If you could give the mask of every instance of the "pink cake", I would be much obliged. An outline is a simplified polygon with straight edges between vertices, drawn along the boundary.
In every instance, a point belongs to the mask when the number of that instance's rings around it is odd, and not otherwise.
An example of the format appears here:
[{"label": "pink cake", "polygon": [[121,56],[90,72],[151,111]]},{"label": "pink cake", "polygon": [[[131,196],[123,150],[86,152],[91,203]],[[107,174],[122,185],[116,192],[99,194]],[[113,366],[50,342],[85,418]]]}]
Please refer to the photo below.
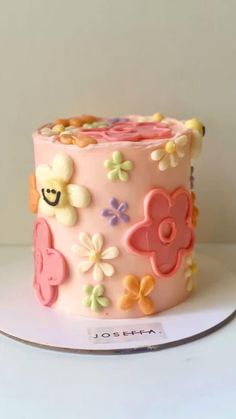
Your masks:
[{"label": "pink cake", "polygon": [[40,128],[33,133],[36,172],[30,176],[30,209],[37,214],[34,230],[34,261],[35,265],[34,286],[37,297],[41,304],[72,315],[103,318],[133,318],[158,313],[179,304],[189,296],[193,288],[193,276],[196,271],[196,265],[193,254],[196,221],[198,210],[195,204],[194,183],[192,160],[198,156],[201,150],[204,128],[198,120],[178,121],[157,113],[151,116],[132,115],[124,118],[99,118],[88,115],[67,119],[61,119]]}]

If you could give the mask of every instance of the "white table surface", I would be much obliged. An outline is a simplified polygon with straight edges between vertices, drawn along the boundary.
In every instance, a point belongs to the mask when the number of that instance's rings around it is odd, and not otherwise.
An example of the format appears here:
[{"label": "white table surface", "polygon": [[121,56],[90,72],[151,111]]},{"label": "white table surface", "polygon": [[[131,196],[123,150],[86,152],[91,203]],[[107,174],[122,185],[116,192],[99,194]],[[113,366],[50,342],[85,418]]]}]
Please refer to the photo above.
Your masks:
[{"label": "white table surface", "polygon": [[[0,335],[0,419],[150,419],[236,419],[236,318],[222,329],[200,340],[178,347],[155,352],[127,355],[104,356],[72,354],[49,351],[21,344]],[[198,246],[201,252],[215,257],[236,274],[236,245],[204,245]],[[1,247],[0,252],[0,261],[15,259],[16,255],[20,255],[19,250],[13,247]]]}]

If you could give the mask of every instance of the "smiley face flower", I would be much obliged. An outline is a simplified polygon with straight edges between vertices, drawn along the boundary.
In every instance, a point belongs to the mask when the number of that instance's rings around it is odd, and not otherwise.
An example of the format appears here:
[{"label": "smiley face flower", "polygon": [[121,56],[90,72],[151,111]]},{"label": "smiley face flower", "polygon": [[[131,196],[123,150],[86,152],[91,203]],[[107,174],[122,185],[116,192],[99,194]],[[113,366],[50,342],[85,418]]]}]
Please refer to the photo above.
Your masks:
[{"label": "smiley face flower", "polygon": [[55,216],[59,222],[67,226],[73,226],[77,221],[77,212],[75,208],[83,208],[89,205],[91,197],[89,191],[84,186],[72,184],[69,183],[74,171],[73,162],[71,158],[67,155],[59,152],[54,158],[52,163],[52,167],[44,164],[38,166],[36,170],[36,178],[41,187],[41,197],[39,201],[39,211],[46,216],[50,217]]}]

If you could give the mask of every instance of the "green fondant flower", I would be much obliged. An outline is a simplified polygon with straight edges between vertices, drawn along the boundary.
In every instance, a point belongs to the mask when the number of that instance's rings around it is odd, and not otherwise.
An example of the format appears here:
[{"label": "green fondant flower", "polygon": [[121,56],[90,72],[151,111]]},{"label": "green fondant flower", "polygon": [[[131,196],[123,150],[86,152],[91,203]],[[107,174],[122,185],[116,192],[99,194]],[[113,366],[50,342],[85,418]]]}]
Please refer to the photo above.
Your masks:
[{"label": "green fondant flower", "polygon": [[108,298],[103,296],[105,289],[104,285],[99,285],[93,286],[89,284],[88,284],[84,286],[84,291],[86,295],[83,300],[83,305],[90,308],[93,311],[98,312],[107,307],[111,304]]},{"label": "green fondant flower", "polygon": [[116,180],[127,181],[129,177],[129,171],[132,170],[133,166],[133,162],[129,160],[124,161],[124,157],[122,153],[119,151],[114,151],[112,155],[112,159],[106,160],[105,159],[104,165],[109,171],[107,175],[108,179],[112,181]]}]

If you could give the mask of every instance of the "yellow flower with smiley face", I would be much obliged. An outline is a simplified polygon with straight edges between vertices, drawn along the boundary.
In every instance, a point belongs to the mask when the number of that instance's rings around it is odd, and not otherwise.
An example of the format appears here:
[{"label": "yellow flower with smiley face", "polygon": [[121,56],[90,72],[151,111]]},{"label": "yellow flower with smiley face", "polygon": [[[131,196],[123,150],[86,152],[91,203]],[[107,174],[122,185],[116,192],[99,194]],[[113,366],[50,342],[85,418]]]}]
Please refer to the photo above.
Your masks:
[{"label": "yellow flower with smiley face", "polygon": [[59,222],[67,226],[73,226],[77,221],[77,213],[76,208],[84,208],[89,205],[91,198],[90,192],[83,186],[69,183],[69,182],[73,175],[74,171],[73,161],[67,154],[59,153],[53,158],[52,167],[44,164],[40,165],[36,168],[36,178],[41,187],[41,197],[39,201],[39,211],[44,215],[50,217],[55,216]]}]

